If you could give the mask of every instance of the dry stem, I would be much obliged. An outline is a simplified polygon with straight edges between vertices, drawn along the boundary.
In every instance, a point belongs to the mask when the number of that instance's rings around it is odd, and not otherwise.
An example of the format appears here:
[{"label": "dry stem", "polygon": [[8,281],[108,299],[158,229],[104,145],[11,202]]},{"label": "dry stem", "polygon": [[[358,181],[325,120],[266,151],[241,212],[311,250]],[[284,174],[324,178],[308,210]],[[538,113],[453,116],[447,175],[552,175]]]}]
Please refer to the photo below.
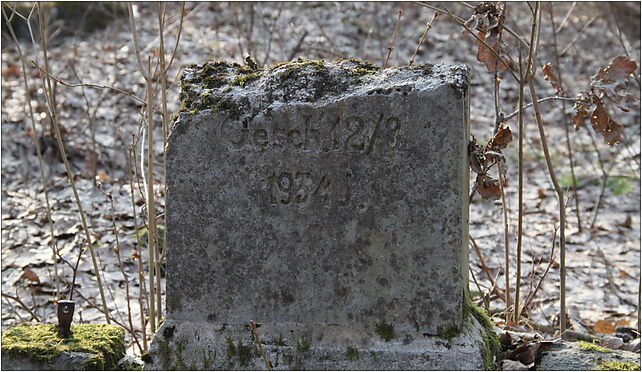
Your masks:
[{"label": "dry stem", "polygon": [[[98,265],[91,238],[85,216],[75,183],[74,178],[67,157],[61,135],[60,128],[58,121],[54,90],[52,89],[51,82],[48,74],[41,76],[41,78],[47,101],[49,112],[61,155],[64,163],[68,179],[72,188],[74,198],[76,203],[87,242],[94,270],[97,273],[96,278],[103,308],[103,311],[107,324],[110,324],[109,308],[107,306],[102,281],[99,275],[101,271]],[[46,71],[50,71],[48,57],[45,31],[44,18],[41,3],[38,3],[38,10],[40,32]],[[73,287],[71,292],[73,294]]]}]

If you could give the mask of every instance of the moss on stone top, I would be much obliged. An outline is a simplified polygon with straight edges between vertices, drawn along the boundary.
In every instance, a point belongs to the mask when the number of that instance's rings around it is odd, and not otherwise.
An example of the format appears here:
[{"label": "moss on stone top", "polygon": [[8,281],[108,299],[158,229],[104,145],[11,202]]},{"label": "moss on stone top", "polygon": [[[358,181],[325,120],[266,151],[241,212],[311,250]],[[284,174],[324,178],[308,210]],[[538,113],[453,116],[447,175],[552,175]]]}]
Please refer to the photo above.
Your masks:
[{"label": "moss on stone top", "polygon": [[466,66],[422,65],[381,69],[371,63],[352,59],[330,62],[319,60],[305,60],[300,58],[289,62],[280,63],[270,68],[260,69],[222,61],[209,62],[202,65],[190,65],[185,68],[182,76],[181,105],[180,113],[194,116],[203,110],[222,112],[235,119],[242,117],[251,117],[275,104],[297,102],[313,102],[321,104],[330,100],[343,98],[355,94],[406,94],[416,86],[448,84],[457,89],[466,85],[468,70]]},{"label": "moss on stone top", "polygon": [[71,326],[72,338],[64,339],[57,335],[58,325],[22,324],[14,328],[4,331],[2,335],[2,352],[5,356],[26,358],[51,367],[55,359],[64,352],[78,352],[96,354],[82,368],[88,370],[102,370],[115,368],[125,351],[124,336],[124,330],[118,326],[103,324],[83,324]]}]

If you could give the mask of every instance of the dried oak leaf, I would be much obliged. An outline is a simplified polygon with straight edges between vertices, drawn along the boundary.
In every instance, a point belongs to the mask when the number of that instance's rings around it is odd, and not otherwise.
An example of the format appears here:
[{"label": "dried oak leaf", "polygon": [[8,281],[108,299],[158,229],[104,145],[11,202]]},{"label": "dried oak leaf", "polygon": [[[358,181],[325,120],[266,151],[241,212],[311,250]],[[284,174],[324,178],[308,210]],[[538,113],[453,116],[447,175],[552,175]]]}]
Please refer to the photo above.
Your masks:
[{"label": "dried oak leaf", "polygon": [[512,133],[509,127],[505,127],[502,124],[493,138],[489,141],[487,145],[487,149],[498,152],[507,147],[512,140]]},{"label": "dried oak leaf", "polygon": [[24,270],[19,279],[20,280],[24,280],[30,283],[40,283],[40,280],[38,276],[35,272],[30,269],[24,269]]},{"label": "dried oak leaf", "polygon": [[481,32],[487,32],[493,29],[498,28],[502,25],[504,20],[503,9],[498,8],[495,3],[487,2],[478,3],[474,8],[474,14],[464,23],[468,27],[473,26],[474,29]]},{"label": "dried oak leaf", "polygon": [[517,360],[526,365],[530,365],[531,363],[535,363],[538,357],[538,353],[541,343],[538,341],[527,343],[505,353],[504,356],[505,359]]},{"label": "dried oak leaf", "polygon": [[12,63],[8,63],[6,67],[2,69],[2,75],[4,78],[15,77],[19,77],[21,76],[21,72],[17,65]]},{"label": "dried oak leaf", "polygon": [[637,99],[626,91],[628,79],[637,68],[637,63],[629,59],[625,56],[618,56],[612,60],[610,64],[605,68],[600,69],[597,74],[591,77],[590,86],[600,99],[606,98],[623,111],[628,112],[631,106]]},{"label": "dried oak leaf", "polygon": [[578,131],[584,124],[586,118],[590,117],[586,107],[582,106],[583,107],[579,107],[575,108],[576,112],[572,119],[574,126],[575,131]]},{"label": "dried oak leaf", "polygon": [[484,164],[484,160],[483,151],[482,147],[477,144],[474,137],[469,141],[468,148],[469,163],[471,168],[476,174],[483,173]]},{"label": "dried oak leaf", "polygon": [[622,141],[623,127],[622,125],[614,121],[609,117],[608,113],[598,98],[594,97],[593,103],[596,105],[591,115],[591,122],[594,129],[603,135],[606,143],[612,146]]},{"label": "dried oak leaf", "polygon": [[547,63],[542,69],[542,71],[544,75],[544,80],[549,81],[551,85],[555,90],[557,94],[558,95],[562,96],[563,95],[563,91],[561,87],[561,83],[558,76],[554,71],[553,67],[551,63]]},{"label": "dried oak leaf", "polygon": [[476,179],[477,185],[476,189],[480,196],[486,199],[491,199],[496,200],[500,199],[502,194],[500,188],[499,181],[490,177],[485,174],[478,174]]},{"label": "dried oak leaf", "polygon": [[487,38],[485,32],[480,32],[478,35],[480,40],[484,41],[485,43],[476,40],[476,44],[478,48],[476,57],[478,61],[484,63],[488,72],[495,72],[505,70],[508,62],[504,57],[501,57],[500,50],[501,50],[500,45],[499,34],[492,32]]}]

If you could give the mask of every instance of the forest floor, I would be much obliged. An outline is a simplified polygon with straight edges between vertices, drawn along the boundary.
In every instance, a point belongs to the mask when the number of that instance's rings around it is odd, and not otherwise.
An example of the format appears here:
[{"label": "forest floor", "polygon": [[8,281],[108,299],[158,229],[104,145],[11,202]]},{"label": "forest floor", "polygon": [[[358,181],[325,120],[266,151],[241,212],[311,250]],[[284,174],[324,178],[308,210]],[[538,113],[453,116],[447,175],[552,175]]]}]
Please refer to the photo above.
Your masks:
[{"label": "forest floor", "polygon": [[[612,118],[624,126],[624,141],[611,147],[587,125],[575,132],[569,119],[572,105],[549,100],[541,105],[552,161],[565,193],[567,220],[567,307],[573,329],[585,333],[612,333],[615,325],[637,326],[640,275],[640,105],[629,112],[611,111]],[[22,40],[28,71],[22,70],[17,49],[6,31],[2,35],[2,294],[2,325],[2,329],[30,320],[56,322],[54,301],[72,280],[73,270],[62,260],[53,260],[51,244],[55,244],[65,260],[73,265],[81,246],[86,246],[78,211],[51,128],[39,73],[31,64],[31,60],[44,67],[41,47]],[[186,3],[180,41],[170,73],[169,112],[177,112],[181,65],[217,60],[243,63],[244,55],[251,54],[261,67],[296,58],[335,60],[354,57],[383,67],[400,9],[404,9],[388,66],[406,66],[434,10],[410,3]],[[110,310],[118,323],[127,324],[126,272],[132,297],[129,305],[136,331],[140,332],[138,267],[132,256],[139,248],[135,232],[143,226],[145,198],[141,179],[130,185],[130,168],[135,165],[140,170],[140,157],[132,165],[127,155],[133,138],[140,156],[143,105],[129,95],[110,90],[56,84],[57,105],[67,153],[100,262]],[[626,3],[598,3],[553,4],[562,75],[568,97],[588,88],[590,78],[617,56],[627,54],[640,65],[640,8]],[[90,33],[68,26],[47,48],[51,74],[64,82],[115,86],[143,98],[145,94],[144,80],[138,71],[126,9],[104,28]],[[557,198],[547,171],[534,114],[530,110],[525,117],[524,222],[521,292],[522,303],[536,288],[550,261],[553,238],[559,226]],[[466,63],[472,68],[470,94],[471,132],[480,144],[491,138],[495,120],[493,75],[476,58],[475,40],[445,14],[437,17],[414,63]],[[471,278],[470,289],[477,301],[495,285],[504,290],[504,225],[501,201],[485,200],[476,195],[470,205],[470,236],[479,249],[484,265],[471,248],[470,266],[477,283]],[[513,141],[504,152],[508,169],[505,191],[509,232],[511,293],[515,287],[518,195],[517,117],[506,122],[513,132]],[[559,247],[556,243],[552,264],[527,313],[533,322],[554,327],[559,313]],[[83,254],[79,266],[76,323],[104,321],[93,267],[89,254]],[[544,7],[535,81],[541,98],[556,94],[541,73],[541,65],[555,61],[550,13]],[[159,49],[156,3],[135,4],[138,31],[144,56]],[[531,24],[529,8],[523,3],[509,3],[505,24],[528,40]],[[157,125],[155,148],[155,179],[158,216],[164,212],[162,157],[163,147],[161,127]],[[500,110],[507,114],[517,110],[518,84],[505,72],[501,72]],[[44,170],[54,226],[50,229],[33,136],[43,145]],[[168,3],[167,44],[171,50],[179,24],[180,4]],[[577,204],[573,193],[565,127],[569,132],[577,182]],[[454,14],[467,20],[473,11],[460,3],[446,3]],[[506,308],[501,298],[490,295],[490,310]],[[33,132],[26,99],[32,101],[37,131]],[[639,92],[639,69],[629,83],[633,92]],[[29,91],[24,90],[23,75],[28,79]],[[56,270],[64,283],[55,284]],[[115,244],[120,245],[121,268]],[[113,196],[113,207],[103,191]],[[62,24],[51,24],[50,32]]]}]

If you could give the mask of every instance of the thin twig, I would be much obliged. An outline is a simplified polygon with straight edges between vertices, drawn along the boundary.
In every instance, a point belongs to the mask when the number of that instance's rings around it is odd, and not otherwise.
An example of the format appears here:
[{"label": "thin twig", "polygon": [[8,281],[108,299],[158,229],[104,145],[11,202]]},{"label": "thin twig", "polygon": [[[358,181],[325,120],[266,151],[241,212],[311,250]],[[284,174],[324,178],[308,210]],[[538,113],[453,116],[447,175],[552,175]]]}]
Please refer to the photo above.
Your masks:
[{"label": "thin twig", "polygon": [[391,43],[387,46],[388,52],[383,67],[384,69],[388,67],[388,62],[395,44],[402,15],[403,15],[403,9],[399,8],[398,12],[398,16],[397,20],[393,34]]},{"label": "thin twig", "polygon": [[[505,60],[499,54],[494,48],[489,45],[483,40],[461,20],[457,17],[446,7],[444,7],[446,13],[461,26],[479,42],[481,43],[493,53],[498,60],[500,62],[504,65],[506,69],[516,81],[518,81],[518,77]],[[506,56],[511,59],[509,55]]]},{"label": "thin twig", "polygon": [[412,66],[414,64],[415,58],[421,46],[424,42],[428,32],[431,28],[433,23],[436,19],[441,13],[437,11],[436,10],[432,18],[426,24],[425,30],[424,31],[410,60],[408,64],[408,66]]},{"label": "thin twig", "polygon": [[527,297],[522,308],[519,310],[518,317],[522,315],[520,314],[525,311],[528,312],[531,303],[536,296],[554,261],[554,257],[555,245],[558,228],[555,226],[553,236],[551,244],[551,253],[549,259],[548,264],[543,274],[540,278],[534,290]]},{"label": "thin twig", "polygon": [[567,24],[568,20],[569,20],[571,15],[577,4],[577,1],[573,1],[571,5],[564,17],[562,21],[556,30],[556,32],[558,35]]},{"label": "thin twig", "polygon": [[56,82],[62,85],[69,87],[84,87],[100,89],[106,89],[115,91],[126,95],[136,101],[145,105],[145,101],[132,93],[120,88],[105,85],[86,83],[79,84],[69,83],[57,78],[41,67],[34,61],[31,61],[32,65],[38,69],[43,73]]},{"label": "thin twig", "polygon": [[2,297],[4,297],[13,300],[18,303],[21,307],[31,315],[33,319],[34,319],[38,322],[41,322],[40,318],[27,306],[16,296],[15,297],[7,294],[6,293],[2,293]]},{"label": "thin twig", "polygon": [[[513,36],[520,43],[528,48],[529,44],[516,32],[507,26],[503,25],[503,29]],[[443,13],[447,13],[447,11],[439,8],[432,5],[416,1],[412,1],[412,3]],[[467,21],[451,13],[450,15],[458,24],[462,25]],[[475,7],[474,6],[461,2],[471,9]]]},{"label": "thin twig", "polygon": [[582,36],[585,35],[585,31],[593,22],[599,18],[600,18],[600,15],[597,15],[592,18],[583,26],[581,30],[577,32],[575,37],[573,39],[559,54],[560,56],[564,56],[568,50],[572,47],[576,45],[577,40]]},{"label": "thin twig", "polygon": [[518,104],[518,124],[519,128],[518,147],[518,224],[516,254],[516,276],[515,293],[514,320],[518,325],[520,321],[520,311],[521,271],[522,243],[523,233],[523,225],[524,207],[523,203],[524,169],[523,159],[524,149],[523,142],[525,134],[524,131],[524,94],[525,74],[523,70],[522,51],[521,45],[518,47],[519,63],[519,73],[520,79],[519,83]]},{"label": "thin twig", "polygon": [[484,302],[484,307],[487,312],[489,311],[489,304],[481,288],[472,269],[469,264],[469,271],[471,274],[473,281],[475,284],[479,292],[482,299],[483,304]]},{"label": "thin twig", "polygon": [[[562,115],[567,118],[567,122],[564,124],[566,144],[570,167],[575,204],[576,215],[578,226],[578,232],[582,232],[582,225],[580,215],[580,210],[576,176],[575,173],[575,164],[570,139],[569,124],[573,121],[569,120],[566,108],[566,102],[562,99]],[[553,2],[549,6],[549,14],[551,22],[553,37],[553,49],[557,68],[559,83],[559,89],[561,94],[564,94],[563,73],[560,62],[557,43],[557,35],[553,11]]]},{"label": "thin twig", "polygon": [[505,296],[504,292],[496,285],[496,279],[493,278],[489,268],[486,265],[480,250],[475,240],[469,234],[469,239],[474,252],[477,256],[480,261],[480,265],[486,276],[489,282],[492,286],[491,293],[495,293],[497,295],[504,300]]},{"label": "thin twig", "polygon": [[504,246],[505,266],[504,270],[505,282],[505,292],[506,314],[505,312],[506,322],[511,322],[511,316],[510,309],[512,301],[510,295],[510,279],[509,270],[510,266],[509,264],[510,260],[509,243],[509,231],[507,209],[504,187],[504,178],[502,175],[501,165],[497,167],[499,178],[499,182],[501,195],[504,227]]},{"label": "thin twig", "polygon": [[536,119],[540,136],[540,139],[546,162],[549,175],[558,197],[559,212],[560,220],[560,271],[560,333],[566,332],[566,289],[565,240],[565,229],[566,217],[564,199],[564,194],[558,182],[554,168],[551,159],[547,143],[546,135],[543,126],[543,122],[536,97],[537,97],[535,88],[532,78],[529,81],[529,88],[532,101],[533,99]]},{"label": "thin twig", "polygon": [[149,271],[149,315],[151,332],[155,334],[157,321],[156,316],[156,308],[155,297],[156,293],[154,280],[156,275],[160,275],[156,270],[156,222],[153,185],[154,185],[153,170],[153,161],[154,157],[153,146],[153,116],[152,103],[153,97],[152,86],[151,61],[149,61],[147,71],[143,65],[132,4],[128,3],[129,18],[130,26],[133,38],[136,58],[140,72],[144,78],[146,87],[147,123],[147,143],[148,147],[147,160],[147,193],[148,231],[148,247],[149,257],[148,261]]},{"label": "thin twig", "polygon": [[144,306],[144,298],[146,297],[145,288],[145,281],[142,260],[140,252],[141,242],[138,227],[137,215],[136,211],[134,194],[135,190],[134,185],[134,180],[136,177],[136,172],[135,167],[132,167],[135,157],[135,143],[134,136],[132,133],[132,143],[127,153],[128,162],[129,168],[131,196],[132,209],[134,221],[134,230],[136,233],[137,244],[138,249],[136,255],[135,255],[138,260],[139,292],[139,303],[142,333],[143,343],[143,349],[146,353],[148,348],[147,342]]},{"label": "thin twig", "polygon": [[[118,262],[121,273],[125,282],[125,289],[127,309],[128,323],[132,331],[134,328],[132,317],[132,313],[130,301],[130,297],[129,276],[125,272],[124,265],[122,261],[120,253],[121,249],[120,243],[118,235],[118,230],[116,226],[115,219],[115,211],[112,194],[103,190],[101,186],[97,184],[97,189],[105,195],[108,200],[110,204],[110,208],[112,227],[113,232],[115,237],[116,245],[115,249]],[[131,333],[142,355],[143,351],[141,346],[135,333]]]},{"label": "thin twig", "polygon": [[[44,168],[41,147],[40,148],[39,135],[35,124],[34,111],[31,99],[27,99],[28,106],[28,112],[33,133],[32,139],[37,155],[39,167],[39,174],[43,189],[44,196],[51,243],[50,245],[53,251],[55,294],[55,300],[60,300],[60,295],[58,265],[58,249],[57,242],[54,236],[52,214],[52,210],[50,205],[48,188],[44,173]],[[10,35],[18,50],[22,71],[23,84],[26,92],[30,92],[26,71],[25,57],[12,25],[11,19],[16,12],[14,11],[11,17],[7,17],[4,7],[2,7],[2,13],[5,19]],[[36,4],[33,5],[31,13],[36,8]],[[30,17],[24,21],[30,23]],[[29,23],[29,29],[32,28]],[[35,46],[35,40],[32,40]]]},{"label": "thin twig", "polygon": [[[109,309],[107,305],[104,293],[103,284],[100,275],[100,269],[97,262],[95,253],[84,211],[78,193],[70,166],[67,157],[61,135],[60,128],[58,121],[57,109],[55,101],[55,93],[52,88],[50,79],[48,74],[40,76],[47,100],[49,113],[54,130],[61,156],[63,160],[69,182],[71,186],[80,217],[91,258],[94,270],[96,273],[96,279],[107,324],[110,324]],[[38,9],[40,33],[43,44],[43,54],[45,62],[45,70],[50,71],[47,50],[45,31],[44,17],[42,9],[42,3],[38,3]]]},{"label": "thin twig", "polygon": [[[557,100],[573,102],[579,102],[579,99],[575,98],[567,97],[554,96],[550,96],[550,97],[541,98],[536,102],[541,103],[553,100]],[[511,119],[519,114],[520,110],[517,110],[513,112],[504,117],[505,122],[506,121]],[[532,107],[534,103],[529,103],[525,105],[523,107],[524,111],[525,110]]]},{"label": "thin twig", "polygon": [[265,353],[261,343],[259,335],[257,331],[256,323],[252,320],[250,320],[249,324],[251,328],[255,338],[255,341],[259,348],[260,353],[262,356],[266,365],[266,368],[272,372],[272,368],[270,363]]}]

